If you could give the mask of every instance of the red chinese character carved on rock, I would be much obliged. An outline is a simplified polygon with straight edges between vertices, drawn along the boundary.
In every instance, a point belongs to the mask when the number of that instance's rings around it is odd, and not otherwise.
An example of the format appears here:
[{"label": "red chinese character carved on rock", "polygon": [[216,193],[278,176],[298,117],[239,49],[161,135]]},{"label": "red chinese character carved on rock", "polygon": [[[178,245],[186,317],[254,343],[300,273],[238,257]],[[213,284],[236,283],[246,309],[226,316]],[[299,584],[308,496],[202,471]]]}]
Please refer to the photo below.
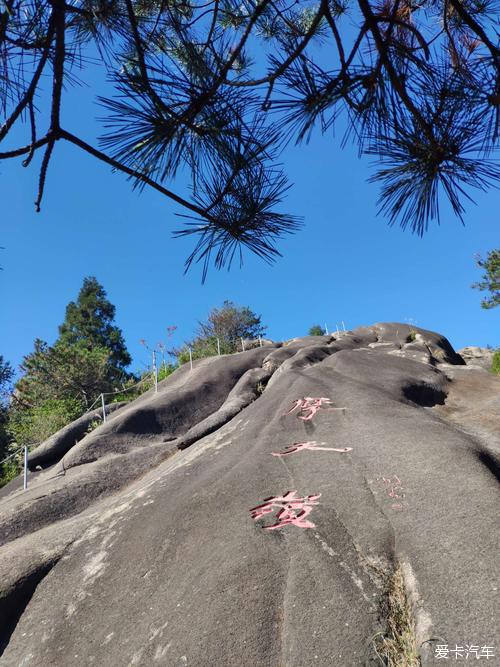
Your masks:
[{"label": "red chinese character carved on rock", "polygon": [[303,413],[304,417],[299,414],[297,415],[299,419],[306,421],[311,420],[318,410],[325,405],[331,405],[331,399],[322,397],[321,398],[303,397],[295,401],[291,409],[286,414],[290,414],[298,409],[299,413]]},{"label": "red chinese character carved on rock", "polygon": [[[405,497],[404,489],[401,481],[399,477],[395,475],[391,477],[382,477],[382,480],[386,488],[386,492],[388,496],[392,499],[400,501],[404,499]],[[390,506],[394,509],[403,509],[403,504],[400,502],[396,502]]]},{"label": "red chinese character carved on rock", "polygon": [[325,447],[319,446],[327,443],[318,443],[315,441],[306,441],[308,442],[295,443],[287,447],[281,452],[272,452],[272,455],[280,457],[284,456],[303,450],[328,451],[343,453],[347,452],[352,451],[352,447],[339,448]]},{"label": "red chinese character carved on rock", "polygon": [[305,497],[297,497],[297,491],[289,491],[283,496],[279,496],[267,498],[263,503],[251,509],[251,515],[254,520],[258,520],[262,518],[266,515],[277,511],[276,518],[276,523],[262,527],[266,530],[272,530],[283,527],[287,525],[294,525],[301,528],[312,528],[316,525],[306,518],[311,512],[314,506],[318,504],[318,500],[321,494],[310,495]]}]

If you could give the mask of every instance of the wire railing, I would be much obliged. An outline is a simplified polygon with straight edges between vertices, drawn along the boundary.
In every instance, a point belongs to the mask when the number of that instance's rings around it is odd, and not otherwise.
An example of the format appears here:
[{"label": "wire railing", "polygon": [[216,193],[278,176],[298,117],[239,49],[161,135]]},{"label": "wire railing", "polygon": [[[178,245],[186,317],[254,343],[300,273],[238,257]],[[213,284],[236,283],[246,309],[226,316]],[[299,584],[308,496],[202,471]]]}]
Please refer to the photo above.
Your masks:
[{"label": "wire railing", "polygon": [[[102,419],[104,423],[107,420],[105,396],[112,396],[120,395],[137,389],[139,386],[152,381],[147,376],[130,386],[108,392],[101,392],[93,402],[77,419],[82,417],[93,410],[98,403],[102,409]],[[20,453],[24,451],[23,472],[23,487],[26,491],[28,484],[28,460],[29,450],[37,447],[42,443],[35,443],[30,447],[26,445],[22,445],[12,451],[4,459],[0,460],[0,467],[4,465],[9,460],[18,457]],[[157,385],[157,372],[156,374],[156,387]],[[113,403],[108,402],[108,406]]]},{"label": "wire railing", "polygon": [[[121,395],[136,389],[141,385],[151,382],[151,378],[146,375],[133,385],[108,392],[101,392],[89,407],[82,413],[78,419],[91,412],[99,402],[102,410],[102,417],[103,423],[107,422],[106,403],[105,397]],[[0,461],[0,467],[24,450],[23,485],[24,489],[27,490],[28,468],[28,460],[29,448],[26,444],[10,452],[9,455]],[[153,385],[156,393],[158,392],[159,370],[156,361],[155,351],[153,351],[153,360],[152,373]],[[190,370],[193,370],[193,353],[192,346],[188,345],[186,347],[189,353]],[[336,334],[347,332],[343,320],[340,329],[338,324],[336,324]],[[217,336],[216,340],[217,348],[217,356],[222,356],[220,340]],[[246,352],[245,339],[241,336],[241,351]],[[258,336],[258,343],[261,348],[264,344],[261,336]],[[325,323],[325,330],[328,335],[328,328]],[[113,401],[107,403],[107,406],[112,405]],[[34,447],[38,446],[42,443],[36,443]],[[161,366],[160,369],[165,366]]]}]

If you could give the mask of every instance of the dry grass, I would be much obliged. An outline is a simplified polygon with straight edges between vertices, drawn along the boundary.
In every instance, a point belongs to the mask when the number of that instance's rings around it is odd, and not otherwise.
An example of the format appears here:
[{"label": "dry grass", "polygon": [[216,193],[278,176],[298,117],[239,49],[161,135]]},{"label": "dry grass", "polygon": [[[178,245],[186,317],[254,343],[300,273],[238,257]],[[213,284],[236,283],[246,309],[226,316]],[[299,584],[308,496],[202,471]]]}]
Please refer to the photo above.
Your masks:
[{"label": "dry grass", "polygon": [[385,633],[378,633],[373,639],[373,645],[381,664],[391,667],[420,667],[421,663],[417,648],[415,629],[415,624],[410,603],[407,596],[402,571],[399,565],[389,579],[385,604],[384,614],[387,624]]}]

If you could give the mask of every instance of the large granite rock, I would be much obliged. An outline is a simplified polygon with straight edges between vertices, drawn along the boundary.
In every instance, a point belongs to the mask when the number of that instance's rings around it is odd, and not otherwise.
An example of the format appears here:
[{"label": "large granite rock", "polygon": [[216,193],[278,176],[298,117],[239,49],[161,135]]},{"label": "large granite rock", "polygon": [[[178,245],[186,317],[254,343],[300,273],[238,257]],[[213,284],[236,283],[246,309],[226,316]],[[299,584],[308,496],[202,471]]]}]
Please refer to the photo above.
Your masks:
[{"label": "large granite rock", "polygon": [[[47,467],[58,461],[91,430],[95,424],[103,423],[103,413],[102,408],[97,408],[87,412],[70,424],[61,429],[29,453],[28,462],[29,469],[33,471],[39,468]],[[108,417],[115,412],[126,405],[126,402],[116,402],[105,406],[105,412]]]},{"label": "large granite rock", "polygon": [[460,350],[459,353],[464,360],[466,364],[482,368],[489,371],[491,368],[493,360],[494,351],[493,349],[476,346],[469,346]]},{"label": "large granite rock", "polygon": [[27,493],[14,487],[0,502],[0,665],[124,665],[291,667],[379,664],[380,638],[389,637],[395,612],[388,590],[399,575],[411,619],[410,633],[422,664],[442,664],[434,652],[435,644],[497,646],[498,460],[500,449],[500,379],[466,366],[443,336],[398,323],[383,323],[332,336],[304,338],[195,362],[192,372],[187,364],[150,392],[117,411],[107,422],[78,442],[50,469],[33,476]]}]

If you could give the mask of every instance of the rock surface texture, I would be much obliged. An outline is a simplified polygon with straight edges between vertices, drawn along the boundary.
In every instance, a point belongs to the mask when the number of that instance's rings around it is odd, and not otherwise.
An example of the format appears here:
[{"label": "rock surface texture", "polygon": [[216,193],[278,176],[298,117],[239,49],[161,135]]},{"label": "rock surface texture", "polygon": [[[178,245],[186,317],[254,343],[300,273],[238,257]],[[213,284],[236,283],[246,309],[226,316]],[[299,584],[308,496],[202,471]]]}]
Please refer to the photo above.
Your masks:
[{"label": "rock surface texture", "polygon": [[494,350],[492,349],[484,348],[476,346],[470,346],[460,349],[459,353],[462,357],[467,365],[478,366],[487,370],[491,368],[493,360]]},{"label": "rock surface texture", "polygon": [[378,665],[376,638],[386,635],[391,613],[386,590],[396,570],[401,572],[413,622],[412,632],[421,665],[441,664],[435,645],[497,647],[485,664],[500,664],[498,633],[498,482],[500,443],[500,380],[477,366],[467,366],[442,335],[401,324],[378,324],[331,336],[297,338],[282,344],[268,344],[237,354],[206,359],[182,367],[152,390],[110,415],[107,421],[72,446],[53,447],[56,437],[41,450],[51,467],[32,475],[26,493],[13,483],[0,500],[0,665],[44,667],[48,665],[242,667],[290,667]]}]

